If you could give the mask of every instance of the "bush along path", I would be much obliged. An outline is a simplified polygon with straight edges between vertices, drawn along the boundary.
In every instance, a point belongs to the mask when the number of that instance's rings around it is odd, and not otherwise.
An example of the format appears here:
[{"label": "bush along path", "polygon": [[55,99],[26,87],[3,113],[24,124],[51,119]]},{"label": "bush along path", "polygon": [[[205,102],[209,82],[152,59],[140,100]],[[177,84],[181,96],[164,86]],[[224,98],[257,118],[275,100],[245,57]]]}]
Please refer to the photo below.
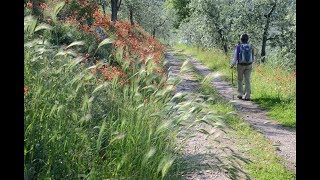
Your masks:
[{"label": "bush along path", "polygon": [[284,127],[277,123],[277,122],[266,116],[266,111],[253,102],[249,101],[238,100],[236,97],[236,89],[232,88],[230,84],[222,80],[222,75],[218,72],[212,72],[211,70],[191,56],[186,54],[185,55],[194,67],[195,71],[203,76],[208,76],[212,77],[211,84],[223,98],[230,102],[237,111],[237,113],[241,118],[247,122],[256,130],[264,135],[268,139],[269,139],[279,155],[283,158],[288,169],[295,172],[296,170],[296,133],[295,129]]}]

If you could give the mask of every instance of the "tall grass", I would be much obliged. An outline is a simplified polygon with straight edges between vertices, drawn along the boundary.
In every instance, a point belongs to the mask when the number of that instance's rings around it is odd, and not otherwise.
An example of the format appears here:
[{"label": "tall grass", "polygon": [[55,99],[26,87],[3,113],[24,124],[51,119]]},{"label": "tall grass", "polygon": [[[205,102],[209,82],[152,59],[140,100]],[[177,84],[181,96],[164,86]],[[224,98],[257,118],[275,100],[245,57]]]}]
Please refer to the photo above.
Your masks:
[{"label": "tall grass", "polygon": [[[25,56],[24,77],[25,88],[24,101],[24,179],[146,179],[159,179],[171,177],[179,177],[176,170],[180,165],[174,162],[181,146],[176,144],[176,138],[184,121],[194,117],[201,118],[201,104],[196,102],[182,103],[183,94],[172,96],[179,79],[169,78],[157,70],[165,65],[160,62],[152,60],[152,56],[141,58],[123,57],[123,53],[128,55],[128,49],[119,47],[115,52],[100,53],[101,59],[107,59],[107,61],[88,62],[86,41],[79,39],[66,45],[54,40],[60,36],[54,31],[58,31],[64,36],[66,25],[62,22],[57,22],[50,25],[32,16],[26,15],[24,23],[25,37],[24,52]],[[114,39],[108,38],[97,44],[96,48],[89,52],[97,52],[114,41]],[[83,34],[70,26],[69,30],[79,36]],[[120,67],[111,66],[111,61],[116,62]],[[115,59],[102,56],[114,54]],[[84,33],[84,39],[90,39]],[[108,75],[110,69],[116,69]],[[189,128],[200,122],[194,122]],[[205,121],[215,121],[214,118]]]},{"label": "tall grass", "polygon": [[50,31],[50,27],[39,30],[39,23],[34,17],[28,16],[25,20],[25,52],[24,82],[27,89],[25,93],[24,122],[25,135],[24,156],[25,179],[44,179],[48,178],[59,179],[75,179],[80,178],[101,179],[114,178],[119,179],[123,178],[130,179],[156,179],[167,176],[174,159],[174,137],[177,130],[173,122],[171,126],[163,126],[164,122],[172,122],[166,112],[167,108],[167,103],[170,99],[173,85],[167,82],[167,86],[163,88],[152,86],[151,82],[157,78],[166,83],[165,77],[161,78],[147,69],[153,68],[153,62],[145,59],[148,63],[140,68],[134,68],[128,73],[129,79],[127,84],[121,85],[120,78],[115,78],[111,81],[102,81],[102,74],[92,73],[92,69],[103,67],[103,62],[92,66],[83,62],[85,58],[71,48],[67,50],[51,45],[49,41],[42,36],[43,31]]},{"label": "tall grass", "polygon": [[[291,68],[287,69],[282,68],[282,66],[276,66],[276,64],[268,62],[264,64],[260,64],[254,63],[252,72],[251,76],[252,90],[252,95],[251,97],[253,101],[259,103],[263,107],[267,109],[269,115],[280,123],[285,126],[292,127],[296,127],[296,78],[295,71],[292,71]],[[233,55],[227,56],[221,51],[216,49],[207,50],[180,44],[173,46],[177,49],[183,50],[186,53],[191,55],[196,58],[207,66],[214,71],[218,71],[223,73],[225,79],[230,82],[232,77],[232,73],[230,67],[229,69]],[[234,71],[234,85],[236,86],[237,75]]]}]

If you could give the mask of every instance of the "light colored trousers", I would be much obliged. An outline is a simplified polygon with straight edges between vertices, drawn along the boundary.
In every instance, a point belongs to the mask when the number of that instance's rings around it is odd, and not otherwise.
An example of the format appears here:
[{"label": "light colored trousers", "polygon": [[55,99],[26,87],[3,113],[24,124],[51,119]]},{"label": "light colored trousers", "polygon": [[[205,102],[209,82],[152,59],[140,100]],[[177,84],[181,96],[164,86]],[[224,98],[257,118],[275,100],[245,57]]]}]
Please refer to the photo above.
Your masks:
[{"label": "light colored trousers", "polygon": [[250,79],[252,68],[252,64],[248,65],[242,65],[238,64],[237,66],[238,78],[238,95],[242,96],[243,94],[243,86],[242,81],[243,83],[243,76],[245,79],[245,96],[244,98],[246,99],[250,99],[251,92],[251,88]]}]

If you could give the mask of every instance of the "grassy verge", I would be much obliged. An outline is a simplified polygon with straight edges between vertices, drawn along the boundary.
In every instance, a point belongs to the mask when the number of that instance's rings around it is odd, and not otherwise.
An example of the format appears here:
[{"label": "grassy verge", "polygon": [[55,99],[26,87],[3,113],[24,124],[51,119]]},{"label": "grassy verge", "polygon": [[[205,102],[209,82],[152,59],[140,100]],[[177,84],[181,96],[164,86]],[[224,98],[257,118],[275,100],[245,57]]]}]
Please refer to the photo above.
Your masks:
[{"label": "grassy verge", "polygon": [[229,113],[235,111],[230,103],[228,103],[219,96],[216,91],[211,84],[206,83],[202,83],[200,89],[199,87],[199,92],[214,97],[215,101],[209,104],[209,108],[217,111],[217,113],[224,116],[226,124],[233,130],[231,134],[228,134],[235,140],[236,144],[240,149],[244,150],[244,153],[252,162],[244,165],[244,167],[248,172],[250,177],[254,177],[254,179],[275,179],[282,180],[295,179],[295,175],[291,172],[286,169],[283,163],[276,154],[275,149],[270,143],[269,141],[264,138],[264,136],[251,128],[248,123],[247,123],[234,113]]},{"label": "grassy verge", "polygon": [[[252,77],[251,81],[252,85],[252,100],[257,103],[262,107],[268,109],[268,115],[283,125],[289,127],[296,127],[296,77],[295,72],[289,72],[277,67],[274,67],[267,64],[254,64],[254,67],[252,71]],[[183,50],[185,54],[186,53],[191,55],[196,58],[203,63],[212,70],[222,72],[224,75],[225,80],[231,82],[231,70],[229,66],[231,62],[231,57],[226,56],[223,52],[215,49],[212,49],[208,51],[185,45],[179,44],[174,46],[175,49]],[[237,77],[236,73],[234,73],[234,83],[236,86],[236,82]]]},{"label": "grassy verge", "polygon": [[[147,58],[143,58],[144,64],[128,56],[125,61],[122,55],[123,49],[116,50],[116,59],[107,59],[117,61],[118,67],[104,61],[89,61],[100,46],[106,46],[105,42],[100,43],[94,39],[92,34],[83,33],[75,27],[70,26],[71,30],[81,36],[71,40],[77,41],[67,48],[57,41],[49,41],[61,36],[55,32],[60,28],[62,36],[68,32],[62,30],[67,25],[62,22],[56,22],[49,25],[38,17],[26,15],[24,22],[25,27],[24,70],[24,179],[160,179],[171,175],[175,152],[175,134],[177,129],[168,112],[171,107],[167,107],[174,84],[170,82],[157,70],[161,64]],[[96,47],[91,46],[90,55],[83,39],[89,39],[95,43]],[[99,58],[103,58],[105,54],[101,53]],[[105,40],[111,42],[110,38]]]}]

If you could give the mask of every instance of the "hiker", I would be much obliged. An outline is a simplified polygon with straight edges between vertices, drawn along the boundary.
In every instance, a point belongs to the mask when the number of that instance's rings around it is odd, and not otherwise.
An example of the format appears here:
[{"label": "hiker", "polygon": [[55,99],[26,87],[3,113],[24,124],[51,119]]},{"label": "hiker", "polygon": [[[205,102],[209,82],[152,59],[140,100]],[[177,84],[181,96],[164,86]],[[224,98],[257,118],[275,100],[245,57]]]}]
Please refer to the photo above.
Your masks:
[{"label": "hiker", "polygon": [[[247,34],[242,34],[240,37],[240,43],[236,46],[233,60],[230,67],[233,68],[237,63],[238,83],[238,93],[237,98],[251,101],[250,100],[251,91],[250,78],[252,68],[252,64],[255,60],[254,51],[254,47],[250,44],[248,42],[249,38]],[[243,75],[245,79],[245,90],[244,99],[243,96],[243,85],[242,83],[243,79]]]}]

